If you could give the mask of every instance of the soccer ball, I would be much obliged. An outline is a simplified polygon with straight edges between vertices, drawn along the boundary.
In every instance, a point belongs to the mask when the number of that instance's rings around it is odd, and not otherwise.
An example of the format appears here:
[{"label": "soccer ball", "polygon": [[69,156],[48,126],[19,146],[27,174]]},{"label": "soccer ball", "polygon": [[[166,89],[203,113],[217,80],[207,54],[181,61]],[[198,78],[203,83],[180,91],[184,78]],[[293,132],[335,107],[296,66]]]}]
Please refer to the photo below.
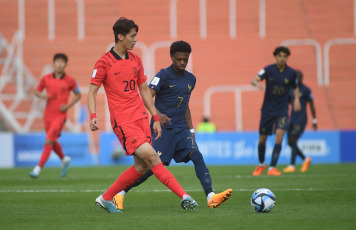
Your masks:
[{"label": "soccer ball", "polygon": [[252,195],[251,200],[251,204],[254,209],[258,212],[267,212],[271,211],[274,207],[275,206],[276,198],[274,194],[268,189],[264,188],[259,188],[261,189],[257,189]]}]

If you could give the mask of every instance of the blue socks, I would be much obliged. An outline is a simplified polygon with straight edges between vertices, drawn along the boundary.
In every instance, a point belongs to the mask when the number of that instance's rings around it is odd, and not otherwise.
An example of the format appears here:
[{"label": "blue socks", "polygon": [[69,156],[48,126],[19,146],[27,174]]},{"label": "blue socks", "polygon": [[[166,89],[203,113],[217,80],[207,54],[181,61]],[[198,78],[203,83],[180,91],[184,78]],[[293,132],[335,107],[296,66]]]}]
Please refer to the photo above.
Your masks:
[{"label": "blue socks", "polygon": [[213,192],[212,188],[212,184],[211,177],[209,171],[206,166],[202,155],[199,151],[199,150],[195,151],[190,155],[190,158],[194,164],[195,167],[196,175],[200,181],[203,188],[207,196],[210,192]]}]

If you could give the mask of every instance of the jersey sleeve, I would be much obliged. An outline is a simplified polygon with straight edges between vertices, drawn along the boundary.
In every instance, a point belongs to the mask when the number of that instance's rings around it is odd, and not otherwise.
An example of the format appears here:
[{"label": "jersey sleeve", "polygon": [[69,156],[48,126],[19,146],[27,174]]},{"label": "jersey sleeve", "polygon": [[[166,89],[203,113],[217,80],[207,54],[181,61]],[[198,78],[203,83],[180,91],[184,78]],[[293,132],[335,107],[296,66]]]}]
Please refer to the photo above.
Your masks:
[{"label": "jersey sleeve", "polygon": [[80,92],[79,87],[79,86],[76,80],[73,79],[71,82],[70,86],[70,90],[74,92],[72,93],[78,94]]},{"label": "jersey sleeve", "polygon": [[145,75],[143,65],[141,60],[138,56],[137,58],[137,62],[138,72],[138,77],[137,84],[139,85],[145,83],[147,80],[147,76]]},{"label": "jersey sleeve", "polygon": [[266,78],[267,78],[267,67],[266,67],[262,69],[258,72],[257,76],[262,80]]},{"label": "jersey sleeve", "polygon": [[309,101],[313,101],[313,96],[311,90],[308,90],[307,100]]},{"label": "jersey sleeve", "polygon": [[43,90],[46,86],[46,84],[45,77],[42,77],[39,84],[36,89],[37,90],[40,92],[44,91]]},{"label": "jersey sleeve", "polygon": [[101,58],[96,63],[93,70],[91,81],[91,82],[89,83],[94,84],[100,87],[104,81],[107,75],[107,61],[106,61]]},{"label": "jersey sleeve", "polygon": [[162,70],[160,70],[151,81],[149,85],[149,87],[155,90],[156,90],[157,93],[159,93],[161,89],[164,84],[164,79],[163,75]]}]

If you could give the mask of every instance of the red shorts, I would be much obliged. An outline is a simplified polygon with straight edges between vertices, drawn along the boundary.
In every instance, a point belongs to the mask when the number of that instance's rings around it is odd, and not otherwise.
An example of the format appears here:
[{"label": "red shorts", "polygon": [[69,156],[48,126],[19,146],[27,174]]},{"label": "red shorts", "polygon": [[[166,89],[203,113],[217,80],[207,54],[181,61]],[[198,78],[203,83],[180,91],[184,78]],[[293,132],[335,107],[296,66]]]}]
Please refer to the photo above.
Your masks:
[{"label": "red shorts", "polygon": [[48,139],[53,141],[57,141],[64,126],[66,119],[62,117],[58,117],[50,121],[45,121],[45,123],[46,139]]},{"label": "red shorts", "polygon": [[137,148],[146,142],[152,145],[152,141],[150,128],[148,118],[143,118],[132,122],[113,127],[114,132],[118,138],[123,147],[126,152],[126,155],[132,155]]}]

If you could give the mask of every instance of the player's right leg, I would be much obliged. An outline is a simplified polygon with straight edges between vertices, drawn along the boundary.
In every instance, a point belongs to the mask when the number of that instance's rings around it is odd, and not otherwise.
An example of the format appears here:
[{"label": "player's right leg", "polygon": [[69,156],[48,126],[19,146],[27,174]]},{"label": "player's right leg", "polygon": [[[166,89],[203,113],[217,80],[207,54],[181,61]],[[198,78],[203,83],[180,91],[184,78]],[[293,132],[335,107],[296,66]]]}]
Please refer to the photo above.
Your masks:
[{"label": "player's right leg", "polygon": [[190,197],[183,189],[173,175],[169,171],[168,169],[164,167],[160,159],[155,151],[151,145],[147,143],[144,143],[136,149],[134,155],[135,163],[135,167],[141,167],[142,165],[146,165],[151,169],[153,173],[159,181],[167,187],[178,196],[182,199],[181,203],[182,209],[195,209],[196,206],[198,206],[197,202]]},{"label": "player's right leg", "polygon": [[252,175],[255,176],[260,176],[267,167],[265,163],[265,149],[267,137],[267,135],[264,135],[260,134],[258,146],[258,150],[259,164],[255,169]]},{"label": "player's right leg", "polygon": [[36,165],[32,171],[31,171],[29,175],[33,178],[37,178],[40,174],[41,170],[44,166],[48,159],[53,148],[53,144],[54,142],[48,139],[46,139],[42,154],[40,159],[38,165]]}]

